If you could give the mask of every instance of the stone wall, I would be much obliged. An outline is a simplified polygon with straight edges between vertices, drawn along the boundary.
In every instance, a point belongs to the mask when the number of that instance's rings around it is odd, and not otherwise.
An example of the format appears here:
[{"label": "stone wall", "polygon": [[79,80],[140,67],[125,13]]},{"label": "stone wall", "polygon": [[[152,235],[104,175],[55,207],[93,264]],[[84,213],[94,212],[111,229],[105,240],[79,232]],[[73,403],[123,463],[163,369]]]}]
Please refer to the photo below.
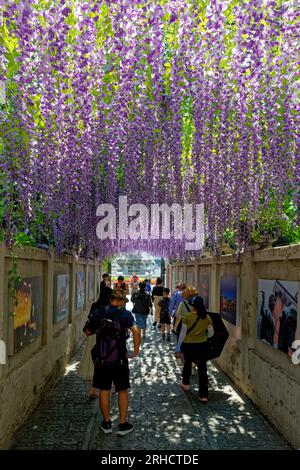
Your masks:
[{"label": "stone wall", "polygon": [[[188,263],[175,263],[168,266],[168,277],[174,289],[177,280],[183,280],[200,289],[199,282],[200,276],[205,272],[210,273],[209,310],[219,312],[220,298],[220,279],[222,275],[236,276],[240,278],[240,293],[239,297],[240,318],[239,325],[235,326],[225,320],[230,335],[223,352],[217,363],[234,382],[261,410],[287,439],[291,444],[300,449],[300,365],[294,365],[288,355],[257,338],[258,310],[259,299],[258,286],[258,279],[269,279],[298,282],[298,293],[300,285],[300,244],[291,246],[262,250],[242,255],[238,264],[235,256],[227,255],[215,259],[207,258]],[[298,324],[296,334],[296,339],[300,339],[300,310],[298,301]]]},{"label": "stone wall", "polygon": [[[57,260],[52,252],[48,253],[44,250],[32,248],[25,248],[17,251],[17,274],[24,278],[40,278],[42,287],[41,298],[42,317],[40,335],[29,344],[25,344],[16,353],[14,342],[15,330],[14,317],[10,314],[14,311],[13,302],[9,299],[8,286],[8,275],[12,265],[12,261],[8,251],[4,246],[0,246],[0,339],[6,346],[5,364],[0,364],[0,448],[7,448],[13,436],[45,395],[53,383],[62,372],[70,356],[81,344],[83,337],[82,328],[91,304],[97,297],[97,292],[100,276],[100,265],[95,261],[88,261],[67,256]],[[56,292],[55,283],[57,274],[69,274],[69,311],[66,317],[57,322],[53,315],[56,301]],[[76,309],[76,274],[82,270],[85,274],[85,303],[81,308]],[[88,272],[94,273],[90,278],[91,286],[88,290]]]}]

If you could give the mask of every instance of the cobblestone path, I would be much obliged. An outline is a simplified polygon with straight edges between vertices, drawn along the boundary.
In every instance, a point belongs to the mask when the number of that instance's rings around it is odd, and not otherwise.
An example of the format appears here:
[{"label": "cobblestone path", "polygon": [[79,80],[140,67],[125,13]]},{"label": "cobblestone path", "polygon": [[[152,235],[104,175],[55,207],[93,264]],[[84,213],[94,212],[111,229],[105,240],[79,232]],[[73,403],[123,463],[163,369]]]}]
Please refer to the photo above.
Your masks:
[{"label": "cobblestone path", "polygon": [[[104,435],[99,428],[100,416],[97,399],[90,401],[86,398],[87,382],[76,375],[82,351],[77,352],[62,377],[18,433],[12,445],[11,449],[106,449],[113,450],[136,449],[158,450],[177,449],[289,449],[288,444],[253,405],[250,401],[236,390],[226,376],[211,363],[209,365],[209,377],[210,399],[207,405],[201,404],[197,398],[197,376],[192,377],[192,390],[188,393],[183,392],[179,386],[181,369],[174,358],[174,339],[169,343],[161,339],[160,330],[150,331],[148,338],[144,340],[141,356],[131,361],[131,382],[129,420],[135,425],[135,432],[123,438],[115,435]],[[112,394],[112,418],[114,431],[118,423],[117,396]]]}]

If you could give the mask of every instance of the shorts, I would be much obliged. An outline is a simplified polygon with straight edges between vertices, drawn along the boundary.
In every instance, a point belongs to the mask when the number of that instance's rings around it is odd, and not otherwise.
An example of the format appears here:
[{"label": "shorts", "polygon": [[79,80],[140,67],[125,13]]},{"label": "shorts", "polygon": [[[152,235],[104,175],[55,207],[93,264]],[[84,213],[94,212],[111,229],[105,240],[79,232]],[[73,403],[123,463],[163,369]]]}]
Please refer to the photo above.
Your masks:
[{"label": "shorts", "polygon": [[147,326],[147,315],[136,313],[135,312],[136,323],[139,328],[145,330]]},{"label": "shorts", "polygon": [[130,388],[129,375],[129,368],[127,360],[122,363],[113,364],[107,365],[96,365],[94,371],[93,381],[92,386],[98,389],[103,390],[111,390],[113,382],[115,386],[115,391],[118,392]]},{"label": "shorts", "polygon": [[170,325],[171,323],[171,317],[168,315],[161,315],[160,318],[160,324],[165,324]]}]

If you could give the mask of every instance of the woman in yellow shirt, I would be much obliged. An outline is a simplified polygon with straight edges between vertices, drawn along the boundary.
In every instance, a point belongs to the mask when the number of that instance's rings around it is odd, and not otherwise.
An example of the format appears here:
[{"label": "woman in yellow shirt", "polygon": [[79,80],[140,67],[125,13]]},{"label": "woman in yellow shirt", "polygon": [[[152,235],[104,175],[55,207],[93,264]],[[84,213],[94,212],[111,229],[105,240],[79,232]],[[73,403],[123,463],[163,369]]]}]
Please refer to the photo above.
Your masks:
[{"label": "woman in yellow shirt", "polygon": [[208,388],[207,365],[207,338],[212,336],[214,333],[212,321],[205,308],[202,297],[196,295],[190,302],[193,308],[191,312],[185,315],[182,321],[182,326],[178,342],[184,355],[184,365],[182,375],[182,382],[181,387],[186,391],[190,390],[190,379],[192,368],[192,363],[196,364],[198,369],[199,383],[199,397],[200,401],[206,403],[208,400]]}]

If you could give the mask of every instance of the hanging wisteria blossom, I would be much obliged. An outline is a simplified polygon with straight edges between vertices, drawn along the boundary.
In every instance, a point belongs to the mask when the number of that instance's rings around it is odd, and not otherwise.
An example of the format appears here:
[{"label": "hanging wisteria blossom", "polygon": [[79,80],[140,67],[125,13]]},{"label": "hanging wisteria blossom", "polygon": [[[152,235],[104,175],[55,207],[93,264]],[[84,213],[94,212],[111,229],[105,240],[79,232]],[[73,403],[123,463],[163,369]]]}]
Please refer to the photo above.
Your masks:
[{"label": "hanging wisteria blossom", "polygon": [[119,195],[128,195],[128,204],[141,202],[148,206],[152,203],[204,203],[207,245],[216,254],[226,232],[234,233],[237,250],[251,243],[251,234],[261,232],[269,218],[279,225],[288,199],[296,214],[299,201],[300,167],[299,144],[299,32],[297,2],[277,0],[115,0],[71,0],[27,0],[18,2],[5,0],[0,2],[0,80],[5,96],[0,105],[0,222],[7,244],[11,243],[17,233],[26,234],[41,242],[53,244],[59,253],[66,251],[101,257],[128,250],[141,249],[168,257],[181,257],[186,254],[182,240],[154,240],[100,241],[96,234],[96,207],[103,202],[117,204]]}]

